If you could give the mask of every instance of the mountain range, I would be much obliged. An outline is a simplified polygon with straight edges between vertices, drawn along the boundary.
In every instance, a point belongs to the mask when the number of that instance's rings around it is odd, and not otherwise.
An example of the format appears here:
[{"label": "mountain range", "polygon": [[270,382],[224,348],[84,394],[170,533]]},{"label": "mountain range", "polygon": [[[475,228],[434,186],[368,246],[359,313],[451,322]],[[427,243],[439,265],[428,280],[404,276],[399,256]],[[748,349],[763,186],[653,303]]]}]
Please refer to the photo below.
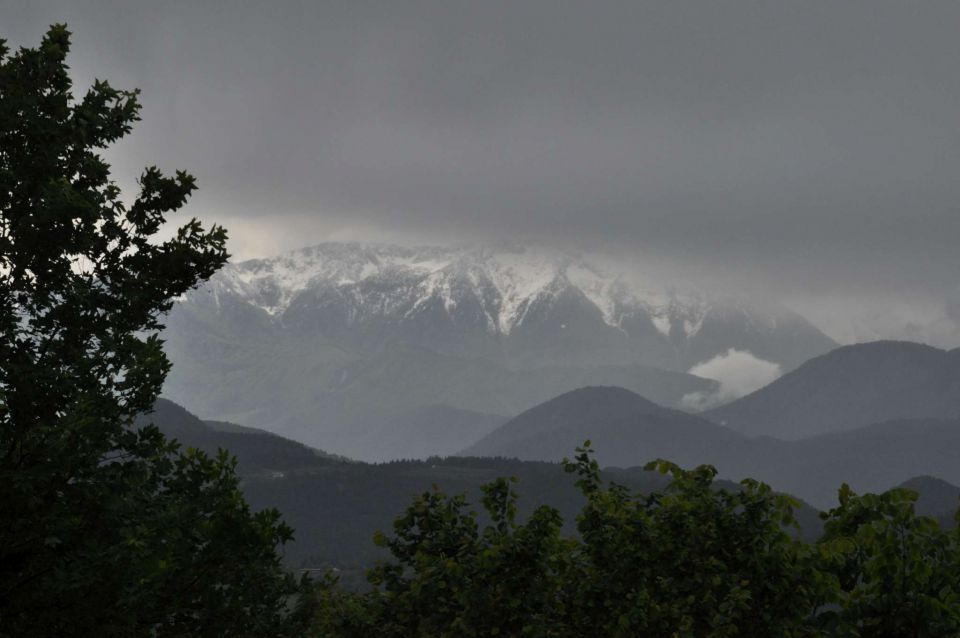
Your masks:
[{"label": "mountain range", "polygon": [[[571,516],[581,502],[557,463],[589,439],[606,474],[644,491],[663,484],[641,466],[662,457],[687,468],[709,462],[727,482],[756,477],[821,509],[833,506],[841,482],[862,493],[902,485],[922,494],[917,509],[950,524],[960,481],[960,350],[946,351],[915,343],[886,341],[838,347],[803,318],[784,309],[649,281],[618,263],[596,257],[513,247],[411,248],[362,244],[326,244],[277,258],[231,264],[204,286],[179,299],[163,336],[174,367],[163,392],[208,419],[203,422],[173,403],[161,401],[154,415],[167,433],[208,452],[225,446],[237,455],[246,495],[255,507],[280,506],[305,539],[290,550],[290,562],[359,568],[377,556],[367,539],[377,529],[385,529],[414,493],[435,485],[476,495],[481,483],[504,474],[521,474],[525,509],[547,501]],[[704,397],[721,396],[722,381],[692,375],[733,352],[784,372],[765,387],[696,415],[688,411]],[[818,524],[805,508],[805,526],[815,534]]]},{"label": "mountain range", "polygon": [[[185,445],[214,453],[223,447],[237,456],[242,489],[254,510],[277,506],[296,531],[296,541],[285,548],[285,561],[293,567],[337,567],[348,582],[360,584],[363,570],[383,554],[371,541],[375,531],[387,531],[416,494],[438,488],[450,494],[467,493],[474,508],[479,504],[480,485],[500,476],[517,476],[521,519],[542,503],[558,507],[566,522],[565,532],[573,533],[574,516],[583,502],[570,477],[558,463],[488,457],[453,457],[374,464],[349,461],[257,429],[223,422],[204,422],[178,405],[161,399],[152,414],[142,418]],[[942,438],[929,446],[942,448],[940,460],[927,456],[920,443],[886,476],[882,468],[894,459],[904,440],[891,434],[913,424],[889,424],[871,432],[842,434],[851,444],[838,446],[836,456],[814,464],[820,445],[791,449],[794,443],[776,442],[786,451],[751,469],[770,472],[795,457],[794,467],[778,474],[781,479],[768,481],[776,488],[800,496],[802,491],[824,494],[815,505],[824,508],[835,506],[838,481],[825,490],[820,484],[843,479],[842,465],[858,457],[854,445],[866,446],[862,459],[873,459],[870,466],[851,465],[847,474],[866,478],[852,483],[856,491],[878,491],[900,486],[919,492],[918,511],[951,525],[960,495],[955,464],[959,423],[933,424],[927,426],[942,429]],[[589,414],[600,422],[607,417],[619,418],[621,410],[638,410],[663,416],[671,412],[622,390],[593,387],[578,394],[607,400],[616,405],[604,414],[595,401]],[[605,467],[604,476],[643,493],[664,488],[666,477],[635,467]],[[803,504],[798,512],[802,534],[810,540],[819,534],[821,524],[813,509]],[[934,474],[946,473],[954,477],[950,482],[912,470],[933,459]],[[710,450],[700,447],[682,465],[693,465],[697,454],[710,455]],[[557,417],[552,406],[542,406],[530,412]],[[598,441],[596,457],[602,461],[609,447]],[[717,486],[735,490],[733,482],[720,480]],[[782,488],[783,481],[801,488],[797,491]],[[753,448],[753,452],[768,452],[777,448]],[[917,432],[918,442],[931,432]],[[682,446],[662,451],[682,453]],[[560,397],[561,405],[577,396]],[[837,441],[821,441],[834,446]]]},{"label": "mountain range", "polygon": [[[376,560],[386,556],[372,541],[376,531],[390,532],[394,518],[399,517],[417,494],[438,489],[450,494],[467,494],[472,509],[480,509],[481,485],[500,477],[517,477],[518,514],[521,520],[541,505],[556,507],[564,518],[564,534],[575,534],[575,516],[584,502],[574,483],[574,479],[559,464],[491,458],[435,457],[422,461],[400,461],[371,464],[336,457],[259,429],[222,422],[204,421],[174,403],[160,399],[152,414],[142,417],[140,425],[151,423],[186,447],[195,447],[212,454],[225,448],[237,457],[242,489],[253,510],[277,507],[296,532],[294,541],[284,547],[284,560],[290,567],[337,568],[347,584],[361,586],[363,572]],[[664,488],[668,479],[655,471],[605,469],[604,476],[643,493]],[[799,512],[805,537],[815,538],[821,528],[815,512],[806,505]],[[734,484],[720,480],[717,487],[736,489]],[[488,521],[481,515],[480,524]]]},{"label": "mountain range", "polygon": [[[182,297],[169,317],[164,337],[173,368],[163,395],[206,417],[264,428],[331,451],[372,460],[441,454],[476,441],[486,424],[508,418],[564,392],[591,385],[614,385],[634,391],[662,405],[679,408],[689,396],[708,396],[717,391],[717,382],[687,373],[693,365],[736,349],[787,371],[836,345],[804,318],[786,309],[740,298],[717,295],[669,281],[654,281],[638,266],[606,257],[508,245],[410,248],[381,244],[327,243],[278,257],[230,264],[204,286]],[[435,446],[412,427],[409,415],[431,410],[473,412],[478,424],[457,426],[462,435]],[[385,432],[407,448],[367,445]]]},{"label": "mountain range", "polygon": [[[842,397],[847,388],[837,384],[851,361],[866,359],[874,363],[848,382],[863,387],[878,386],[904,402],[887,408],[905,417],[839,428],[837,432],[808,436],[792,441],[742,433],[704,418],[659,405],[629,390],[615,387],[586,387],[557,396],[510,419],[434,406],[398,415],[396,422],[406,421],[408,426],[399,430],[373,431],[364,445],[404,451],[411,456],[418,450],[416,439],[396,439],[404,431],[418,432],[450,455],[461,438],[480,439],[458,451],[463,456],[554,462],[572,455],[575,448],[589,438],[603,466],[638,467],[656,458],[665,458],[688,468],[705,462],[717,466],[721,477],[736,481],[748,476],[763,480],[822,509],[834,505],[838,486],[845,481],[857,491],[881,491],[923,474],[954,484],[960,483],[960,419],[947,415],[926,418],[926,405],[910,395],[913,375],[905,375],[901,386],[883,385],[903,370],[915,370],[921,363],[952,358],[958,354],[900,342],[879,342],[845,347],[785,376],[786,387],[806,391],[816,379],[824,379]],[[269,476],[279,468],[311,470],[330,466],[332,456],[264,431],[211,421],[201,422],[177,405],[160,400],[155,415],[166,424],[166,432],[191,445],[213,452],[218,445],[234,451],[245,474]],[[773,383],[751,400],[763,399],[765,393],[775,391],[783,406],[804,405],[803,396],[790,396],[781,383]],[[850,415],[869,413],[871,395],[851,393],[851,397],[866,397],[862,405],[851,400]],[[804,384],[792,378],[811,374],[816,373]],[[932,484],[919,491],[937,494]],[[920,414],[911,413],[911,405],[923,408]]]},{"label": "mountain range", "polygon": [[[804,366],[749,397],[764,405],[766,392],[775,392],[785,411],[795,406],[799,415],[807,415],[802,406],[812,384],[820,379],[841,401],[847,388],[839,382],[849,362],[864,357],[878,364],[846,383],[864,388],[877,386],[901,402],[887,401],[887,413],[875,412],[870,393],[852,394],[846,409],[851,421],[836,421],[835,432],[816,434],[820,428],[810,428],[811,434],[791,440],[747,434],[708,419],[717,412],[695,415],[660,406],[623,388],[589,387],[567,393],[522,413],[462,451],[461,455],[499,456],[538,461],[558,461],[588,438],[601,464],[624,467],[639,466],[660,457],[688,467],[706,463],[716,466],[721,477],[732,480],[753,477],[825,509],[834,503],[838,487],[845,482],[858,491],[882,491],[918,475],[928,474],[951,483],[960,483],[960,417],[948,407],[930,417],[931,408],[909,392],[916,387],[911,376],[900,377],[903,385],[896,387],[886,385],[892,377],[915,366],[931,357],[952,357],[956,354],[893,342],[884,342],[847,347],[824,357],[812,367]],[[819,425],[815,411],[821,404],[809,400],[809,423]],[[878,415],[879,422],[864,424],[853,416]],[[947,379],[940,387],[952,387]],[[884,418],[886,413],[900,418]]]},{"label": "mountain range", "polygon": [[340,342],[354,349],[374,348],[387,341],[403,341],[445,354],[468,358],[485,357],[517,369],[552,365],[647,365],[680,371],[735,347],[790,369],[835,344],[800,316],[781,307],[759,305],[756,300],[711,295],[689,285],[682,290],[672,281],[651,281],[636,265],[606,257],[524,246],[404,247],[383,244],[327,243],[271,259],[252,260],[229,265],[216,275],[205,291],[219,306],[226,297],[259,310],[286,329]]}]

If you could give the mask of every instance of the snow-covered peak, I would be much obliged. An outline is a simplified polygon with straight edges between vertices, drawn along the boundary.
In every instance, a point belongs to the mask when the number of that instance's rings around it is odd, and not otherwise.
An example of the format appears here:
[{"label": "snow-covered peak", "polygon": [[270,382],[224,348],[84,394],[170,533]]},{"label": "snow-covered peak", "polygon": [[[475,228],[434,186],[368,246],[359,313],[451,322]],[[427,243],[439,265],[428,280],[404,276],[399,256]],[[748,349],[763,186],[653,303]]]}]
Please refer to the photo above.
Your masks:
[{"label": "snow-covered peak", "polygon": [[443,268],[450,263],[450,251],[440,248],[410,249],[392,245],[330,242],[286,253],[273,258],[255,259],[227,265],[212,281],[213,286],[235,294],[275,316],[282,314],[296,295],[319,284],[346,285],[353,284],[397,270],[408,270],[415,275],[426,275]]},{"label": "snow-covered peak", "polygon": [[[408,315],[432,300],[440,300],[451,313],[466,293],[483,302],[490,330],[506,335],[522,321],[535,299],[554,295],[568,287],[576,288],[597,307],[608,324],[618,327],[624,316],[643,311],[664,335],[669,335],[678,317],[688,335],[695,333],[705,313],[704,295],[695,291],[678,292],[674,287],[647,280],[640,265],[602,255],[588,255],[535,246],[485,245],[410,248],[387,244],[330,242],[284,254],[275,258],[251,260],[228,265],[210,283],[217,291],[229,292],[275,316],[280,316],[300,293],[325,286],[349,290],[367,282],[415,282],[414,286],[397,286],[397,295],[414,295],[405,306]],[[405,307],[401,299],[390,308]]]}]

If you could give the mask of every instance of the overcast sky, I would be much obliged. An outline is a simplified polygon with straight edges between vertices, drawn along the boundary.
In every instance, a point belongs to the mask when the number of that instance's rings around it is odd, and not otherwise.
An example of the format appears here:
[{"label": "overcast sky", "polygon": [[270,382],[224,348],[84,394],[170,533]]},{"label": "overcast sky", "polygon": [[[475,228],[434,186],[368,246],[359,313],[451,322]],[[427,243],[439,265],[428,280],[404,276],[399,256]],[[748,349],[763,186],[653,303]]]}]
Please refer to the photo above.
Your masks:
[{"label": "overcast sky", "polygon": [[78,84],[105,77],[118,87],[143,89],[143,122],[110,156],[125,185],[147,164],[191,170],[201,185],[190,212],[228,226],[236,256],[265,255],[331,238],[432,241],[517,237],[573,247],[636,252],[747,291],[785,299],[841,340],[901,336],[960,347],[960,2],[738,2],[384,1],[173,2],[0,0],[0,35],[15,45],[36,45],[48,23],[65,20],[74,33],[72,64]]}]

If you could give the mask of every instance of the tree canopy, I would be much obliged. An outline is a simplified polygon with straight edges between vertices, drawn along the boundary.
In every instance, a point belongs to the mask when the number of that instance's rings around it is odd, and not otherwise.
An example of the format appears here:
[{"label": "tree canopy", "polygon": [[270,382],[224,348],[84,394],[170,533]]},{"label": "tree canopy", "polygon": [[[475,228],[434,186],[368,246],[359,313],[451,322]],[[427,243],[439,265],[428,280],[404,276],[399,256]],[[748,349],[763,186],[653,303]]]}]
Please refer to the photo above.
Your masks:
[{"label": "tree canopy", "polygon": [[483,503],[489,523],[482,529],[462,496],[447,496],[437,490],[420,495],[396,522],[392,536],[378,535],[377,542],[390,551],[391,559],[369,572],[370,592],[344,592],[332,578],[323,585],[315,630],[317,636],[527,636],[550,637],[605,636],[707,637],[752,636],[810,636],[895,638],[956,636],[960,630],[960,569],[960,536],[912,510],[917,494],[900,488],[881,495],[856,495],[842,486],[839,507],[824,514],[826,533],[812,544],[799,539],[793,512],[798,502],[755,481],[745,479],[737,490],[722,489],[714,484],[715,470],[705,465],[688,471],[661,460],[649,467],[671,475],[667,488],[635,495],[619,484],[601,482],[599,467],[586,447],[565,467],[575,475],[586,502],[577,520],[578,538],[563,538],[559,515],[549,507],[540,508],[524,522],[515,521],[515,495],[504,478],[486,486]]},{"label": "tree canopy", "polygon": [[141,110],[137,91],[120,91],[100,79],[76,100],[66,62],[71,35],[64,25],[53,25],[37,47],[12,51],[0,40],[0,635],[278,635],[292,617],[300,586],[282,571],[275,547],[292,536],[274,511],[251,514],[240,493],[232,461],[225,455],[213,458],[166,441],[155,427],[135,428],[134,416],[151,410],[169,368],[158,333],[175,299],[213,274],[227,260],[225,229],[190,219],[167,241],[157,237],[168,217],[180,210],[196,187],[193,176],[179,170],[170,178],[153,166],[141,174],[138,195],[127,205],[100,151],[129,133]]}]

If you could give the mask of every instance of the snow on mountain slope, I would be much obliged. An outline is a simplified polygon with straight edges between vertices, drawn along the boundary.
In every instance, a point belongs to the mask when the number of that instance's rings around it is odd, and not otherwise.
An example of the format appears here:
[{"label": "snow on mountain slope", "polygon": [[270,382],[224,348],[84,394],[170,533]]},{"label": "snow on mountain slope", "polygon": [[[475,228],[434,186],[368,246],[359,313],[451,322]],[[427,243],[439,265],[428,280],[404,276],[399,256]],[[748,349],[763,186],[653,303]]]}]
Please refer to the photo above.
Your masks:
[{"label": "snow on mountain slope", "polygon": [[673,317],[687,336],[693,336],[705,313],[704,295],[696,291],[681,294],[669,291],[653,282],[640,282],[638,272],[630,272],[628,264],[541,248],[437,247],[407,248],[382,244],[326,243],[269,259],[258,259],[228,265],[209,285],[218,293],[230,293],[278,318],[298,295],[315,288],[331,286],[348,290],[367,281],[394,287],[390,292],[399,300],[394,304],[378,304],[374,311],[386,312],[403,307],[407,316],[433,299],[439,299],[450,313],[457,307],[465,282],[475,297],[488,302],[485,309],[490,331],[507,335],[524,320],[535,299],[553,296],[569,285],[583,293],[601,312],[605,323],[617,328],[623,316],[640,311],[649,313],[661,334],[670,335]]},{"label": "snow on mountain slope", "polygon": [[214,300],[216,307],[229,298],[231,309],[240,304],[262,311],[271,322],[289,329],[305,329],[328,338],[366,344],[394,339],[457,356],[499,358],[513,366],[643,364],[683,370],[735,347],[790,369],[836,345],[803,318],[783,308],[709,294],[690,285],[678,287],[675,282],[653,280],[639,265],[597,254],[587,255],[529,246],[400,247],[396,245],[329,242],[273,258],[229,264],[203,289],[188,296],[186,302]]}]

